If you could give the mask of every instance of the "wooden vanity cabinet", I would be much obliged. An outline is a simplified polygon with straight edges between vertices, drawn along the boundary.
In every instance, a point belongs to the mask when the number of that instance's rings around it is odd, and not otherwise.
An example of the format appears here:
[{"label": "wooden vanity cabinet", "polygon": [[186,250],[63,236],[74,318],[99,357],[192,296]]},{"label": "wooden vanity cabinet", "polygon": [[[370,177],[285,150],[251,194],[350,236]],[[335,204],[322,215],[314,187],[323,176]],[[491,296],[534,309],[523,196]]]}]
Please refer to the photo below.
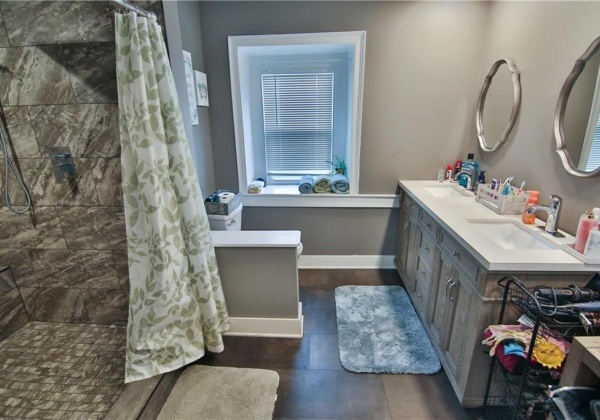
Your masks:
[{"label": "wooden vanity cabinet", "polygon": [[482,406],[490,359],[486,347],[482,343],[484,328],[497,322],[500,309],[502,290],[497,283],[503,276],[512,275],[520,279],[529,287],[542,284],[560,287],[572,284],[583,286],[591,275],[583,273],[564,273],[490,272],[480,265],[470,253],[462,247],[452,235],[435,221],[431,214],[402,190],[396,261],[396,265],[408,293],[460,402],[465,408]]}]

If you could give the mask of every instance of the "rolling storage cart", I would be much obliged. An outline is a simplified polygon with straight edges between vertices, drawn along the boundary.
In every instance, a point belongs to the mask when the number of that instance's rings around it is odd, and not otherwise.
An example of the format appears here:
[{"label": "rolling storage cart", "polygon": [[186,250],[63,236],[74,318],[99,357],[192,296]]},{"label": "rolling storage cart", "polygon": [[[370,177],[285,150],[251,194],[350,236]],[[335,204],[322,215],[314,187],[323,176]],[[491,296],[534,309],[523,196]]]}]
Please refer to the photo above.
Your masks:
[{"label": "rolling storage cart", "polygon": [[547,368],[532,362],[535,344],[541,338],[548,340],[550,337],[559,340],[563,339],[570,342],[575,335],[591,334],[591,329],[584,328],[580,322],[560,321],[550,316],[551,312],[536,297],[533,291],[528,289],[517,279],[513,277],[505,277],[497,283],[504,288],[502,305],[498,324],[515,324],[519,318],[526,321],[532,329],[531,338],[525,355],[526,359],[520,363],[520,369],[510,372],[504,368],[496,356],[492,356],[484,400],[483,413],[483,419],[530,419],[543,418],[545,402],[550,388],[559,384],[560,377],[560,370]]}]

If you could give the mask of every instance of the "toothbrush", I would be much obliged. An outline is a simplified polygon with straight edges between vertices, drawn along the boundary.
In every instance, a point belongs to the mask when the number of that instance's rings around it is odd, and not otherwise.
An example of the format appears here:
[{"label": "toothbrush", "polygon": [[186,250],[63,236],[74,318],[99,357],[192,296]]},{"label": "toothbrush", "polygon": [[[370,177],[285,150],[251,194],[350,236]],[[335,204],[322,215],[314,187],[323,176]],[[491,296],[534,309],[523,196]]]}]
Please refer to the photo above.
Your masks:
[{"label": "toothbrush", "polygon": [[522,181],[522,183],[520,185],[519,190],[518,190],[516,195],[518,195],[522,194],[524,186],[525,186],[526,182],[527,181]]}]

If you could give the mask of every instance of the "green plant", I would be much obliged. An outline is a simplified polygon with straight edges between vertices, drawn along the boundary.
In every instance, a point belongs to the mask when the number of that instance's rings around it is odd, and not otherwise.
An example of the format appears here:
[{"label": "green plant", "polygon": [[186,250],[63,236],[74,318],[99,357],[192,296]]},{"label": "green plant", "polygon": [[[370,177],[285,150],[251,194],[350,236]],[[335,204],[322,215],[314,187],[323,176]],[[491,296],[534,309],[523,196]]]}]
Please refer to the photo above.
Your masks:
[{"label": "green plant", "polygon": [[334,156],[335,158],[335,163],[332,161],[325,161],[328,163],[332,165],[335,171],[335,174],[339,174],[346,175],[347,169],[347,167],[344,159],[339,158],[338,156]]}]

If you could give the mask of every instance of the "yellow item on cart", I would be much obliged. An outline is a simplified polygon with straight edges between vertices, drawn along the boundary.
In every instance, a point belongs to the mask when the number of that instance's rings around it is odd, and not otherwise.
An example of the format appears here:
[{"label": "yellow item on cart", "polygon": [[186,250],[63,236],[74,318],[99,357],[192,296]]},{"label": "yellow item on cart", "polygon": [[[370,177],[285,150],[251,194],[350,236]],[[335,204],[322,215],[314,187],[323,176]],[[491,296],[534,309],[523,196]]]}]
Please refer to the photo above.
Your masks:
[{"label": "yellow item on cart", "polygon": [[533,350],[533,355],[537,361],[539,363],[543,366],[551,369],[555,368],[559,368],[562,364],[566,356],[564,352],[556,345],[550,342],[544,340],[536,343]]}]

